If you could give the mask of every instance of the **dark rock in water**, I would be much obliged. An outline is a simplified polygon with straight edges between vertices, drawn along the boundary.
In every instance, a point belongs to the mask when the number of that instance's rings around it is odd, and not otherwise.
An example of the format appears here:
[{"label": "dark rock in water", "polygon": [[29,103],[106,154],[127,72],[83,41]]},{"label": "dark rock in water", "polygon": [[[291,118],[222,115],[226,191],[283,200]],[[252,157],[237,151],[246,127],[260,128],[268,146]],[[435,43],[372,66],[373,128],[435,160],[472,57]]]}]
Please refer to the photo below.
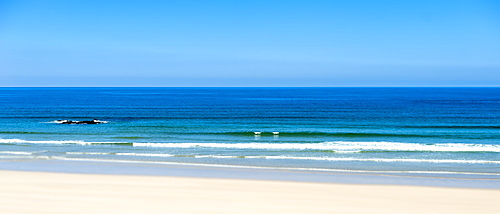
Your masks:
[{"label": "dark rock in water", "polygon": [[65,124],[98,124],[105,123],[105,121],[100,121],[96,119],[91,120],[93,121],[80,121],[64,120],[57,120],[58,123]]},{"label": "dark rock in water", "polygon": [[93,121],[78,121],[77,124],[97,124],[102,123],[95,120],[91,120]]}]

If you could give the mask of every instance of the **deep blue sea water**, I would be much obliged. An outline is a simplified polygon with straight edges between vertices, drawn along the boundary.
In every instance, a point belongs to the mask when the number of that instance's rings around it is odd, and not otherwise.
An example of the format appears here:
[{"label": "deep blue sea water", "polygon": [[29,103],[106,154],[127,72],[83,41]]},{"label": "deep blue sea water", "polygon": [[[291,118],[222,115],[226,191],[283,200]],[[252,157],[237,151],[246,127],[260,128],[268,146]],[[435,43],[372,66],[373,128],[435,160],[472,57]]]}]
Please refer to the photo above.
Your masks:
[{"label": "deep blue sea water", "polygon": [[[186,163],[264,167],[362,171],[405,172],[428,172],[494,174],[500,175],[500,88],[0,88],[0,159],[44,159]],[[59,124],[55,120],[87,120],[98,119],[108,123],[98,124]]]}]

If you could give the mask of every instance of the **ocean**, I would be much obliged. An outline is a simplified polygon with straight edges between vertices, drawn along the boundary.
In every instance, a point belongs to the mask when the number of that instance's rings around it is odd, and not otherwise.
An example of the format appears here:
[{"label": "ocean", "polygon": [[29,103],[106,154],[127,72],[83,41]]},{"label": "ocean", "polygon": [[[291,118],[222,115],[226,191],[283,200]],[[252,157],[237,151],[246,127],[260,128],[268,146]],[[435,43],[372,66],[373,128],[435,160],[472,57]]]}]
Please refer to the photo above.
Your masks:
[{"label": "ocean", "polygon": [[[172,163],[225,166],[336,171],[377,172],[443,173],[500,175],[500,88],[147,88],[35,88],[0,88],[0,159],[11,160],[41,159],[168,164]],[[104,122],[100,124],[64,124],[57,120],[87,121],[94,119]]]}]

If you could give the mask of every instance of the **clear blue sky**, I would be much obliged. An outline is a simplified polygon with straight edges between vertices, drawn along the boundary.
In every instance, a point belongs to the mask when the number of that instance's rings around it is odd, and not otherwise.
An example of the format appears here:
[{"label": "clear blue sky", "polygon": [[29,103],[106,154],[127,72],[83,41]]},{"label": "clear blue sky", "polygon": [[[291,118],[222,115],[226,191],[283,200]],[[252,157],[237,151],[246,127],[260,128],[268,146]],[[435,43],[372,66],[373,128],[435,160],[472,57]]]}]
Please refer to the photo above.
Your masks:
[{"label": "clear blue sky", "polygon": [[222,1],[218,0],[140,1],[72,0],[0,0],[0,86],[500,86],[500,1],[465,0],[414,0],[377,1],[336,0],[284,0]]}]

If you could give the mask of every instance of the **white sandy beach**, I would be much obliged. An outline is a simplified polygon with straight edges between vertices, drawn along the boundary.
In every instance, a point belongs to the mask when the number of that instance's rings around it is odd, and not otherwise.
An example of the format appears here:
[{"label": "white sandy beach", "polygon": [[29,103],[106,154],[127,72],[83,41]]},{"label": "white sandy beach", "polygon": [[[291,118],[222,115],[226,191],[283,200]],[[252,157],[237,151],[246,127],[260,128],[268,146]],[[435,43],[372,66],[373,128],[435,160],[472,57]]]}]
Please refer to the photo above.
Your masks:
[{"label": "white sandy beach", "polygon": [[167,213],[456,213],[500,213],[500,205],[498,201],[500,189],[477,189],[407,186],[385,185],[361,185],[252,180],[193,178],[158,176],[113,175],[76,174],[14,171],[0,171],[0,213]]}]

